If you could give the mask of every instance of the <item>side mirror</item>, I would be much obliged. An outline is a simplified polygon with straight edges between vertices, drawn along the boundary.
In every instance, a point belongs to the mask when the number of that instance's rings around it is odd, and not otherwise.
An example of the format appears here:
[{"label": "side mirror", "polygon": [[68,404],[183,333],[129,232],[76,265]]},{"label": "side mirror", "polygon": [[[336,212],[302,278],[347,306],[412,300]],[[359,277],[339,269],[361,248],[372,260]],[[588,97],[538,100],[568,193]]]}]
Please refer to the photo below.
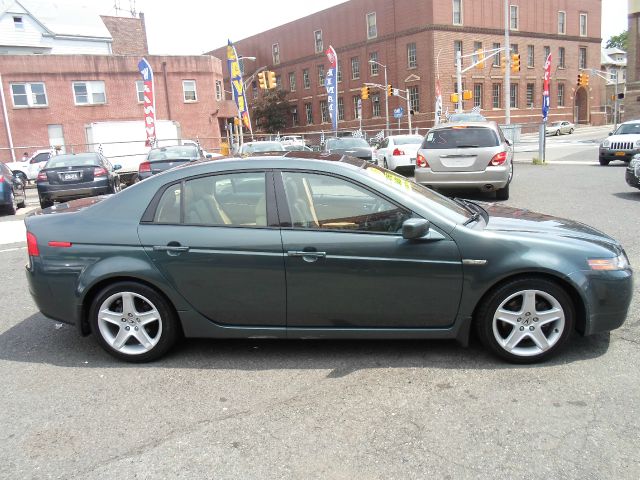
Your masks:
[{"label": "side mirror", "polygon": [[513,145],[512,144],[508,139],[505,139],[505,143],[509,146]]},{"label": "side mirror", "polygon": [[421,238],[427,235],[429,231],[430,227],[430,223],[428,220],[417,218],[411,218],[402,223],[402,234],[403,238],[407,240],[411,240]]},{"label": "side mirror", "polygon": [[208,159],[209,159],[213,158],[211,154],[209,153],[208,153],[204,156]]},{"label": "side mirror", "polygon": [[614,132],[612,131],[607,134],[610,136],[612,136]]},{"label": "side mirror", "polygon": [[119,164],[117,164],[113,166],[113,170],[116,171],[121,169],[123,167]]}]

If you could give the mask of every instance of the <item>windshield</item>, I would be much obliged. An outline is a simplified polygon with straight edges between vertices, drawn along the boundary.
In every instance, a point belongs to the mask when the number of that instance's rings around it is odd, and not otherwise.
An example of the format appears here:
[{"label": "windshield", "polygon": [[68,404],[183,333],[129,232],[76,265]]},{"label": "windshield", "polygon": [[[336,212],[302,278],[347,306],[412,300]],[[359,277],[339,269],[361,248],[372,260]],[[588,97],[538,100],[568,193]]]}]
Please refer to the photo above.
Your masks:
[{"label": "windshield", "polygon": [[334,149],[365,148],[371,148],[368,144],[364,139],[360,138],[334,138],[327,140],[327,149],[331,150]]},{"label": "windshield", "polygon": [[259,152],[282,151],[286,150],[285,149],[280,142],[258,142],[256,143],[248,143],[243,145],[242,149],[242,153],[249,154]]},{"label": "windshield", "polygon": [[148,160],[152,161],[157,160],[193,159],[199,158],[198,150],[197,147],[189,145],[185,145],[183,146],[173,146],[156,149],[152,149],[149,153]]},{"label": "windshield", "polygon": [[631,124],[624,124],[619,127],[615,132],[616,135],[631,134],[640,134],[640,123],[635,123]]},{"label": "windshield", "polygon": [[562,122],[555,122],[551,123],[551,126],[561,126],[562,124]]},{"label": "windshield", "polygon": [[45,168],[56,168],[72,166],[99,165],[101,164],[97,155],[93,153],[86,154],[66,155],[61,155],[53,157],[46,163]]},{"label": "windshield", "polygon": [[402,136],[394,137],[394,144],[396,145],[419,144],[421,144],[424,139],[424,137],[418,135],[415,135],[411,136]]},{"label": "windshield", "polygon": [[431,130],[427,135],[421,147],[423,149],[445,149],[483,147],[494,147],[500,145],[500,141],[495,131],[489,128],[473,126],[451,126],[453,127]]}]

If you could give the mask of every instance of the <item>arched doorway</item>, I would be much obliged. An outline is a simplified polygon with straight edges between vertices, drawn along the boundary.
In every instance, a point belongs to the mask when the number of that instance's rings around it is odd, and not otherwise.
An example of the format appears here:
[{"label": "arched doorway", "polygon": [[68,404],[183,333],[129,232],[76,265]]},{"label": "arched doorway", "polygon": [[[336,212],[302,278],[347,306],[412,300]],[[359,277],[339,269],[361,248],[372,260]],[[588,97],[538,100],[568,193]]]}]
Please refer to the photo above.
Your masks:
[{"label": "arched doorway", "polygon": [[575,123],[586,124],[590,123],[590,117],[589,106],[588,93],[587,89],[583,86],[577,88],[574,99],[574,119]]}]

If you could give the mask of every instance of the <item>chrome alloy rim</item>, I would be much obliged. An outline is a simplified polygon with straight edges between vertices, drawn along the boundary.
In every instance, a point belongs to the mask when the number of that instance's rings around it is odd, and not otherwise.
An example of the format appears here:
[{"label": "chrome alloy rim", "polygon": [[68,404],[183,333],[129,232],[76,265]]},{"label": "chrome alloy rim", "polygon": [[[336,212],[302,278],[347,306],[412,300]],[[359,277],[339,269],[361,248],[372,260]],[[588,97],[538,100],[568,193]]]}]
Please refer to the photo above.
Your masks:
[{"label": "chrome alloy rim", "polygon": [[132,292],[119,292],[108,297],[101,305],[98,312],[98,326],[101,334],[105,341],[115,350],[128,355],[136,355],[148,352],[158,343],[162,334],[162,319],[157,309],[150,300],[139,294]]},{"label": "chrome alloy rim", "polygon": [[533,356],[538,355],[552,348],[559,340],[565,328],[565,312],[556,298],[546,292],[538,290],[523,290],[513,294],[503,301],[495,312],[492,325],[495,338],[500,345],[509,353],[519,356]]}]

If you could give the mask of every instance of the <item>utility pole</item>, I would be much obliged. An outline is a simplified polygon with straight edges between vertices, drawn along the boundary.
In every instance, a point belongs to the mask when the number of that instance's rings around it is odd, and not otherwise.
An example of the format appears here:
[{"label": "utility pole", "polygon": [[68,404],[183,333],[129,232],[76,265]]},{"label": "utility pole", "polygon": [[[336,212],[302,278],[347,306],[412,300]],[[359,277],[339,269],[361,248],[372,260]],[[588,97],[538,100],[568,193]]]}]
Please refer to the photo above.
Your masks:
[{"label": "utility pole", "polygon": [[511,53],[509,33],[510,29],[509,0],[504,0],[505,33],[505,86],[504,90],[505,110],[505,124],[509,126],[511,121],[510,110],[511,73]]},{"label": "utility pole", "polygon": [[[385,91],[385,102],[386,124],[386,135],[389,135],[390,131],[389,108],[389,96],[386,90]],[[385,64],[384,69],[385,85],[385,89],[387,88],[388,88],[387,67]]]}]

